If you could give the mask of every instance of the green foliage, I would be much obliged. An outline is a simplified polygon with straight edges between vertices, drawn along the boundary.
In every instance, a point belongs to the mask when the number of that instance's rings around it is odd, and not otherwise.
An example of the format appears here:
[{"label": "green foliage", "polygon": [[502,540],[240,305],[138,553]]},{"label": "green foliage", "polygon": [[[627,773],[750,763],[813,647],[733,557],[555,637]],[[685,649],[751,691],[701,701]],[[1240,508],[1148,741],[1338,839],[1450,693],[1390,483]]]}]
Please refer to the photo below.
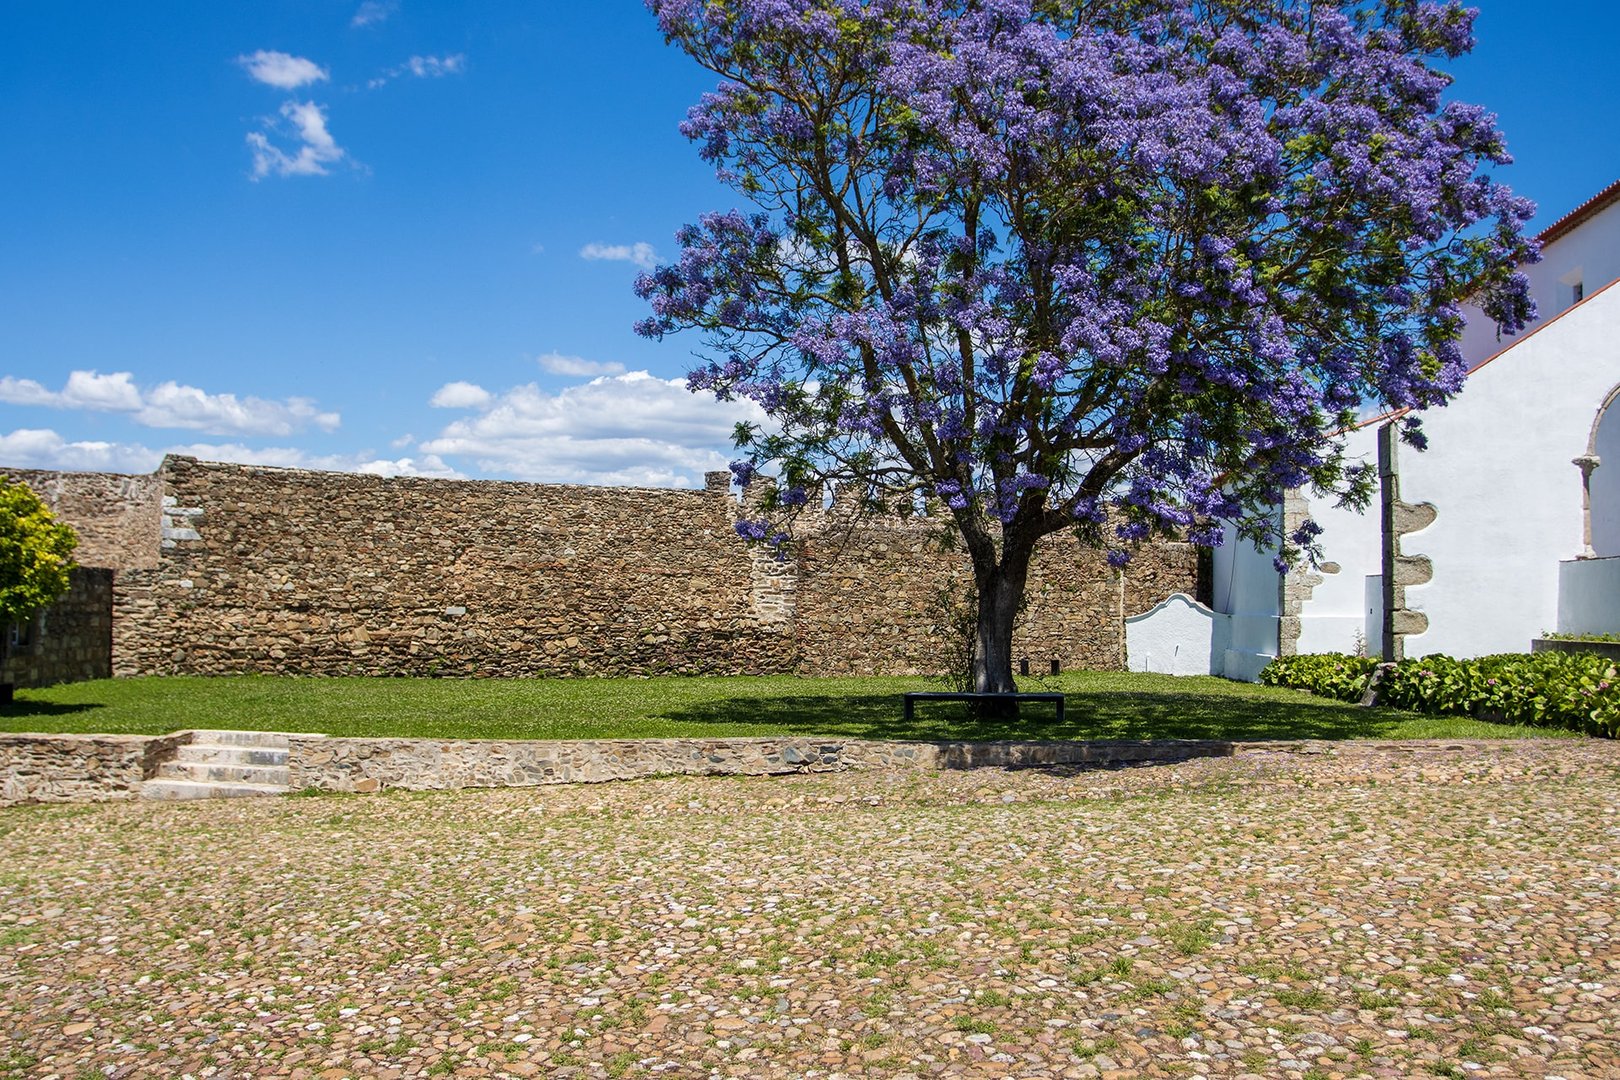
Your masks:
[{"label": "green foliage", "polygon": [[1361,699],[1378,664],[1374,659],[1344,654],[1309,654],[1276,658],[1260,674],[1262,684],[1308,690],[1316,695],[1354,703]]},{"label": "green foliage", "polygon": [[[1379,685],[1379,703],[1429,715],[1469,717],[1538,727],[1561,728],[1611,737],[1620,736],[1620,680],[1614,660],[1592,654],[1549,652],[1530,654],[1504,654],[1461,660],[1439,655],[1405,660],[1389,668]],[[1265,684],[1291,687],[1342,700],[1353,700],[1364,690],[1377,661],[1345,655],[1328,654],[1277,659],[1260,676]]]},{"label": "green foliage", "polygon": [[1544,639],[1551,640],[1614,643],[1620,643],[1620,634],[1610,633],[1566,633],[1545,631],[1540,636]]},{"label": "green foliage", "polygon": [[31,616],[67,591],[73,562],[70,557],[78,539],[71,528],[55,521],[49,510],[34,492],[23,484],[0,474],[0,628]]}]

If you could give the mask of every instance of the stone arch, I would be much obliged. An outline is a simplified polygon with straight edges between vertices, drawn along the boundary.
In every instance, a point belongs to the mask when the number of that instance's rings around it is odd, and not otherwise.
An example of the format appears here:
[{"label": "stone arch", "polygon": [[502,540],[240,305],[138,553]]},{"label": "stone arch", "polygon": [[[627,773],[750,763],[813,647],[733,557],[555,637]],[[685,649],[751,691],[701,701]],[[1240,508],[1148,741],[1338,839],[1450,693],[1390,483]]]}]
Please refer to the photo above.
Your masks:
[{"label": "stone arch", "polygon": [[[1613,407],[1620,401],[1620,383],[1605,395],[1592,424],[1584,453],[1573,461],[1582,472],[1583,520],[1583,558],[1620,556],[1620,408]],[[1606,461],[1609,465],[1608,469],[1600,468]]]}]

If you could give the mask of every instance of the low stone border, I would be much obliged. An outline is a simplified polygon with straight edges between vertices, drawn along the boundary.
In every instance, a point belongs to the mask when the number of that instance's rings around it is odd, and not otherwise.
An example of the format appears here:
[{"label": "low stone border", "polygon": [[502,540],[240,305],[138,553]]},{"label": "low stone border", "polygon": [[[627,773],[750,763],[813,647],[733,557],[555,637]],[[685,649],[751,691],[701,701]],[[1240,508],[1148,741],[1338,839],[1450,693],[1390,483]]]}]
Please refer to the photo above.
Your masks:
[{"label": "low stone border", "polygon": [[852,768],[967,768],[1067,764],[1104,765],[1231,755],[1233,743],[1214,741],[1110,742],[898,742],[802,738],[757,738],[523,741],[347,738],[292,735],[290,739],[289,781],[293,789],[366,792],[389,788],[426,789],[529,786],[631,779],[665,775],[761,775],[836,771]]},{"label": "low stone border", "polygon": [[[915,742],[771,737],[699,739],[551,740],[520,741],[334,737],[289,733],[288,764],[290,789],[364,793],[392,789],[420,790],[592,783],[670,775],[771,775],[863,769],[916,769],[939,770],[1057,766],[1103,767],[1185,761],[1193,758],[1297,754],[1431,753],[1477,749],[1489,743],[1476,740],[1357,741],[1335,742],[1305,740],[1241,742],[1219,740]],[[95,801],[129,798],[194,732],[183,731],[161,736],[0,734],[0,803]]]},{"label": "low stone border", "polygon": [[0,805],[19,803],[101,801],[132,798],[141,782],[155,775],[160,764],[174,755],[175,748],[191,740],[190,731],[158,736],[19,733],[0,733]]}]

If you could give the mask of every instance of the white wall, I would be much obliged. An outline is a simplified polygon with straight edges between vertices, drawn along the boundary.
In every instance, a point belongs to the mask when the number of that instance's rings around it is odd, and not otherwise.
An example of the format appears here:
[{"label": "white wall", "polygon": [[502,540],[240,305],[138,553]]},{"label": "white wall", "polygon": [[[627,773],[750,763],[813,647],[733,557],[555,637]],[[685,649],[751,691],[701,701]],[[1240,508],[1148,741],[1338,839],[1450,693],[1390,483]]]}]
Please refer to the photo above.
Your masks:
[{"label": "white wall", "polygon": [[[1498,339],[1495,328],[1475,309],[1462,337],[1463,354],[1475,371],[1451,405],[1423,413],[1429,451],[1400,446],[1401,498],[1408,503],[1432,502],[1439,513],[1432,525],[1403,539],[1402,554],[1429,556],[1435,574],[1428,584],[1406,587],[1407,606],[1428,616],[1428,631],[1405,638],[1407,656],[1445,653],[1462,657],[1528,649],[1531,637],[1559,625],[1560,563],[1582,552],[1581,477],[1571,460],[1584,453],[1598,407],[1620,380],[1620,283],[1606,289],[1620,277],[1620,207],[1618,202],[1545,247],[1543,261],[1525,269],[1540,318],[1518,336]],[[1299,652],[1353,651],[1358,629],[1372,655],[1380,649],[1380,516],[1376,499],[1363,513],[1337,509],[1330,500],[1311,499],[1311,516],[1323,526],[1323,561],[1339,568],[1316,586],[1300,612]],[[1244,664],[1275,654],[1281,606],[1270,555],[1234,538],[1229,528],[1227,546],[1215,554],[1214,610],[1232,615],[1231,642],[1225,674],[1235,678]],[[1594,548],[1601,554],[1620,556],[1620,407],[1601,427],[1592,487]],[[1366,427],[1346,435],[1346,457],[1376,463],[1376,428]],[[1575,602],[1612,603],[1594,576],[1620,570],[1566,570],[1566,583],[1578,580],[1589,592]],[[1585,301],[1573,306],[1573,281],[1583,284]],[[1614,601],[1607,621],[1620,620],[1620,601]]]},{"label": "white wall", "polygon": [[1620,634],[1620,557],[1565,561],[1560,567],[1560,589],[1556,630],[1562,633]]},{"label": "white wall", "polygon": [[1184,593],[1175,593],[1146,612],[1126,618],[1127,670],[1176,675],[1206,675],[1222,673],[1230,635],[1230,618],[1198,603]]},{"label": "white wall", "polygon": [[[1590,484],[1593,549],[1598,556],[1620,556],[1620,398],[1605,411],[1595,442],[1595,451],[1601,463],[1592,473]],[[1620,343],[1616,344],[1615,380],[1620,384]]]},{"label": "white wall", "polygon": [[[1610,206],[1543,248],[1541,262],[1524,268],[1538,311],[1538,322],[1546,322],[1571,307],[1573,300],[1573,279],[1580,278],[1587,298],[1620,276],[1620,202]],[[1495,326],[1475,309],[1467,310],[1469,318],[1461,343],[1464,356],[1471,367],[1512,345],[1518,338],[1506,336],[1498,338]],[[1528,330],[1533,330],[1538,323],[1532,323]]]},{"label": "white wall", "polygon": [[1472,375],[1453,405],[1424,414],[1431,449],[1422,455],[1402,449],[1402,498],[1435,503],[1439,516],[1429,528],[1405,541],[1404,554],[1428,554],[1435,565],[1431,583],[1407,588],[1408,607],[1428,614],[1429,631],[1406,640],[1408,656],[1440,652],[1462,657],[1527,649],[1531,638],[1557,624],[1558,563],[1582,553],[1581,478],[1571,460],[1584,453],[1594,417],[1605,395],[1620,379],[1620,285],[1589,298]]},{"label": "white wall", "polygon": [[1244,681],[1255,681],[1261,669],[1278,654],[1278,618],[1281,612],[1280,578],[1272,562],[1274,551],[1258,549],[1253,543],[1240,537],[1233,526],[1226,525],[1223,545],[1213,553],[1212,598],[1215,612],[1230,616],[1230,639],[1217,673]]},{"label": "white wall", "polygon": [[[1557,625],[1559,614],[1559,564],[1582,551],[1581,477],[1572,460],[1583,453],[1599,406],[1620,378],[1620,285],[1616,285],[1519,341],[1513,349],[1477,370],[1451,405],[1422,414],[1430,449],[1399,448],[1402,500],[1434,503],[1439,515],[1430,527],[1402,538],[1402,554],[1429,556],[1435,573],[1430,583],[1406,588],[1407,606],[1428,616],[1429,630],[1406,638],[1407,656],[1443,653],[1464,657],[1528,649],[1532,637]],[[1379,649],[1378,627],[1368,624],[1367,578],[1381,572],[1377,504],[1359,516],[1335,509],[1326,500],[1313,500],[1311,513],[1323,526],[1324,560],[1339,564],[1340,574],[1327,576],[1302,608],[1299,652],[1351,651],[1358,613],[1370,653]],[[1600,553],[1620,555],[1620,409],[1600,430],[1601,450],[1613,454],[1593,474],[1594,538],[1605,537]],[[1376,428],[1366,427],[1347,436],[1347,456],[1376,462]]]},{"label": "white wall", "polygon": [[[1381,541],[1378,495],[1375,488],[1372,502],[1362,512],[1336,506],[1335,500],[1308,496],[1311,517],[1325,529],[1321,538],[1323,564],[1339,567],[1337,573],[1321,573],[1322,579],[1300,610],[1301,627],[1297,648],[1298,653],[1356,652],[1358,634],[1370,656],[1380,649],[1381,624],[1368,624],[1367,578],[1381,575]],[[1367,462],[1377,469],[1376,427],[1366,427],[1347,434],[1345,441],[1346,463]]]}]

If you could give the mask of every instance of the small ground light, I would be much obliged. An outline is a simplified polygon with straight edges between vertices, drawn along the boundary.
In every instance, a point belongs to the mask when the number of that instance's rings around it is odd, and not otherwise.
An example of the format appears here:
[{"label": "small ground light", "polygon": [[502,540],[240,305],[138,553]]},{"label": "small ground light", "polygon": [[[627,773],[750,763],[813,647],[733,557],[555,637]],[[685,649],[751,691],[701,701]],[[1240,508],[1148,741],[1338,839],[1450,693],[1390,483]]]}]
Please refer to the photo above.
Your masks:
[{"label": "small ground light", "polygon": [[1056,676],[1060,674],[1060,662],[1058,658],[1055,657],[1051,659],[1050,666],[1051,675]]},{"label": "small ground light", "polygon": [[1021,676],[1029,676],[1030,664],[1028,658],[1022,658],[1019,663],[1019,672]]}]

